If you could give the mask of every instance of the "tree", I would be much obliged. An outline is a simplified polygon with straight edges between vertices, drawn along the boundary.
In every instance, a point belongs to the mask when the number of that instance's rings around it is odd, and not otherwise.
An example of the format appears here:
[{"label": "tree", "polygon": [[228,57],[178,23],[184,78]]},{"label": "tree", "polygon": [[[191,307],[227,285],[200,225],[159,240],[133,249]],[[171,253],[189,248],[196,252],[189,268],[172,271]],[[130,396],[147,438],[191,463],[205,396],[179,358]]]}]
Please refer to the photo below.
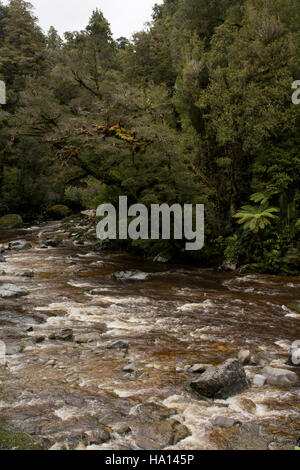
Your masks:
[{"label": "tree", "polygon": [[250,230],[255,233],[257,233],[264,230],[267,226],[271,224],[271,220],[279,218],[273,213],[279,212],[279,208],[269,207],[265,205],[255,206],[248,205],[242,207],[240,211],[234,217],[238,219],[238,223],[242,225],[245,230]]}]

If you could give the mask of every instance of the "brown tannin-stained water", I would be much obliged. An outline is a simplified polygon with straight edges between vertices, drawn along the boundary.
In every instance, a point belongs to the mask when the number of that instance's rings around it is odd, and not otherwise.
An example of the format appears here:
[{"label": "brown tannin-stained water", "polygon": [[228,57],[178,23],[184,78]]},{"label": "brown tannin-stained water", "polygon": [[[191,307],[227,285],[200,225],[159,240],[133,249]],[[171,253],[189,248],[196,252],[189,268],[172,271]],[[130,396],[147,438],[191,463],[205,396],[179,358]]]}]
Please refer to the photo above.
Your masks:
[{"label": "brown tannin-stained water", "polygon": [[[232,429],[215,427],[214,421],[217,416],[227,417],[243,423],[261,425],[276,440],[294,442],[300,437],[300,390],[298,385],[280,387],[268,386],[250,388],[240,395],[224,400],[204,400],[194,394],[188,384],[196,377],[187,370],[193,364],[219,364],[227,359],[236,357],[241,348],[268,358],[268,363],[275,367],[286,367],[292,341],[300,340],[300,314],[290,306],[300,298],[300,279],[258,275],[241,276],[204,269],[170,265],[157,265],[124,253],[92,252],[92,246],[39,249],[38,244],[44,235],[55,236],[62,227],[55,223],[13,233],[1,233],[2,243],[22,238],[33,242],[32,250],[5,252],[6,262],[1,264],[0,288],[5,283],[22,286],[30,295],[11,299],[0,299],[0,340],[5,342],[7,350],[7,365],[1,368],[0,419],[35,437],[43,448],[132,449],[214,449],[247,448],[247,440],[251,444],[252,434],[235,440]],[[123,282],[113,277],[114,272],[140,270],[151,274],[151,279],[143,282]],[[260,372],[262,366],[246,366],[249,378]],[[34,277],[21,277],[25,271],[34,271]],[[299,368],[289,368],[299,374]]]}]

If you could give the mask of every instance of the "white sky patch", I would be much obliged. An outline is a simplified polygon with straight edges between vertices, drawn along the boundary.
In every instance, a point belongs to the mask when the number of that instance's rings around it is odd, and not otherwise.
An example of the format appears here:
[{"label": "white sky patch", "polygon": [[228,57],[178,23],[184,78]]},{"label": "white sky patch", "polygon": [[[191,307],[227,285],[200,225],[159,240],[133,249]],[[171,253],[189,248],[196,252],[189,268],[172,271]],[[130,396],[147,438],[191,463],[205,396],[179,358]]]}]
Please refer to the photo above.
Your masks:
[{"label": "white sky patch", "polygon": [[[109,22],[115,39],[123,36],[130,38],[132,34],[143,29],[145,23],[151,21],[152,9],[155,3],[161,4],[163,0],[63,0],[31,0],[30,3],[34,6],[35,16],[38,17],[40,25],[44,31],[48,31],[50,26],[54,26],[62,37],[64,32],[84,29],[87,25],[93,10],[97,8],[101,10],[106,18]],[[3,2],[7,4],[8,0]]]}]

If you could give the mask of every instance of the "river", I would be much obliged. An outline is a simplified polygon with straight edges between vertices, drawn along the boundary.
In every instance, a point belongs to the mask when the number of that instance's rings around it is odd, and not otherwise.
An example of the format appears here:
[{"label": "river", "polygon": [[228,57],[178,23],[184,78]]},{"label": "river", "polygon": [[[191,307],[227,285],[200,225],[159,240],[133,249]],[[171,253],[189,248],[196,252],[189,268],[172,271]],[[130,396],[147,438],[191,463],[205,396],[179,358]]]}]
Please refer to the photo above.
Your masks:
[{"label": "river", "polygon": [[[0,299],[0,318],[1,338],[7,349],[7,367],[0,367],[0,419],[33,436],[44,449],[206,449],[251,448],[253,425],[263,426],[276,440],[293,442],[300,437],[300,390],[298,386],[276,387],[272,386],[252,387],[240,395],[223,400],[204,400],[194,394],[188,385],[196,375],[188,371],[192,364],[218,364],[237,355],[241,349],[249,349],[269,361],[274,366],[285,366],[291,343],[300,339],[300,315],[289,306],[300,298],[300,278],[222,273],[209,269],[171,265],[158,265],[122,252],[93,252],[91,244],[40,249],[38,245],[42,238],[66,234],[58,222],[16,231],[0,233],[0,244],[22,238],[34,244],[31,250],[5,252],[6,262],[0,265],[0,284],[9,283],[23,287],[30,294],[16,299]],[[229,417],[249,426],[249,434],[236,440],[231,429],[215,427],[214,421],[217,416]],[[152,274],[151,279],[141,282],[123,282],[112,277],[113,273],[135,269]],[[246,366],[248,378],[260,372],[261,366]],[[65,329],[72,330],[74,339],[59,338]],[[26,271],[33,271],[34,277],[22,277]]]}]

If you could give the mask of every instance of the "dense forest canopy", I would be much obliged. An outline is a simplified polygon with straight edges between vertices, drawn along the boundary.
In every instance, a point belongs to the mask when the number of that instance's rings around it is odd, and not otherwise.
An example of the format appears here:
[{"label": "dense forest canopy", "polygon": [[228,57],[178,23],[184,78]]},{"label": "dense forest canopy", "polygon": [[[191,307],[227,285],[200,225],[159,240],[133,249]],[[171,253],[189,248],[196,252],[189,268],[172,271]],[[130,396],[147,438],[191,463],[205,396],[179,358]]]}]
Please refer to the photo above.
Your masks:
[{"label": "dense forest canopy", "polygon": [[[300,107],[292,103],[292,83],[300,77],[300,0],[168,0],[154,7],[152,21],[130,40],[123,38],[114,41],[107,21],[99,10],[94,11],[85,30],[68,32],[61,38],[53,26],[45,36],[39,27],[30,3],[22,0],[10,0],[8,7],[0,1],[0,77],[7,85],[7,104],[0,107],[0,214],[17,213],[28,221],[45,215],[54,204],[65,204],[75,212],[96,207],[100,203],[117,201],[120,195],[127,195],[131,203],[204,203],[206,211],[206,248],[194,256],[194,262],[211,265],[227,260],[258,270],[291,274],[300,272],[300,184]],[[189,256],[178,241],[149,243],[140,241],[134,247],[142,252],[166,253],[170,256]]]}]

